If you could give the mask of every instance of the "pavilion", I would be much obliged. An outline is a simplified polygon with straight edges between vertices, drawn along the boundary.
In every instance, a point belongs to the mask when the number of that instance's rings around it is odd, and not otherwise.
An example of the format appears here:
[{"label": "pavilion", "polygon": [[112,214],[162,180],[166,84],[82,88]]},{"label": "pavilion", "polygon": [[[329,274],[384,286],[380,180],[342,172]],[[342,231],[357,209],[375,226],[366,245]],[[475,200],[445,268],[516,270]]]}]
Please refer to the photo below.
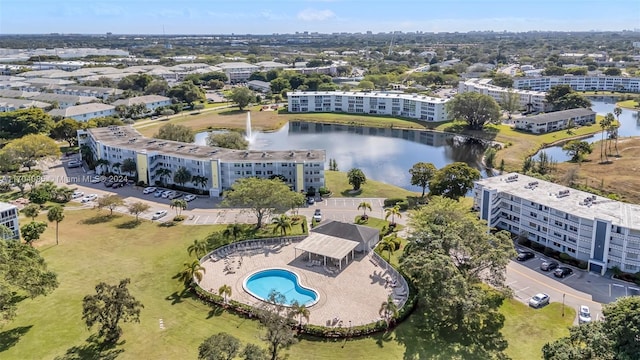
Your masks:
[{"label": "pavilion", "polygon": [[295,246],[295,257],[298,257],[298,250],[308,253],[310,262],[312,254],[322,256],[324,261],[324,266],[327,266],[327,258],[337,260],[339,263],[340,270],[342,270],[342,261],[344,260],[347,266],[349,262],[349,254],[351,254],[351,259],[353,260],[356,247],[358,247],[359,243],[354,241],[332,236],[319,233],[310,232],[309,236],[301,242]]}]

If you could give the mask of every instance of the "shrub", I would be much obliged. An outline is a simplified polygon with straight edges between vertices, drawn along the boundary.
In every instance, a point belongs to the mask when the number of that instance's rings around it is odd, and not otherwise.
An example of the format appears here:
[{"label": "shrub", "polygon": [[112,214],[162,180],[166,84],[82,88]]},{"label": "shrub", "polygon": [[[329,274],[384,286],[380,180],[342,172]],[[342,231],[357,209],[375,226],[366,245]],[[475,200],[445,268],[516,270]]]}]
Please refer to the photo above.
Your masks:
[{"label": "shrub", "polygon": [[409,207],[409,202],[405,200],[399,202],[395,205],[398,205],[401,211],[406,211]]},{"label": "shrub", "polygon": [[496,149],[491,147],[485,151],[484,155],[485,165],[490,168],[494,168],[495,166],[494,162],[495,160],[496,153]]},{"label": "shrub", "polygon": [[176,225],[177,223],[174,221],[165,221],[167,222],[163,222],[159,224],[159,226],[164,227],[171,227]]},{"label": "shrub", "polygon": [[185,217],[184,215],[178,215],[173,218],[173,221],[178,222],[182,221],[186,218]]},{"label": "shrub", "polygon": [[401,198],[389,198],[384,200],[384,207],[392,207],[401,202],[405,201],[405,199]]},{"label": "shrub", "polygon": [[320,187],[319,190],[320,195],[323,196],[331,193],[331,192],[328,188],[324,187]]},{"label": "shrub", "polygon": [[572,259],[573,258],[569,255],[565,253],[560,253],[559,255],[559,259],[566,262],[567,261]]},{"label": "shrub", "polygon": [[5,193],[11,191],[12,189],[11,185],[10,184],[5,182],[6,183],[0,183],[0,191],[1,193]]}]

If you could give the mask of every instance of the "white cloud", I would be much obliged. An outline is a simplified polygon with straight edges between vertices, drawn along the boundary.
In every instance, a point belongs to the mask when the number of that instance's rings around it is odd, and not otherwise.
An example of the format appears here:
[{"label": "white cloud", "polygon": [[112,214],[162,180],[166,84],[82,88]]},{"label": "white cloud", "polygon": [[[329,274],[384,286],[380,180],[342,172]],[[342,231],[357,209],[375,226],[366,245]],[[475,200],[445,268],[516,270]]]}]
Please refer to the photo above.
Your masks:
[{"label": "white cloud", "polygon": [[330,10],[319,10],[308,8],[301,11],[297,14],[297,18],[304,21],[322,21],[327,20],[334,17],[335,13]]}]

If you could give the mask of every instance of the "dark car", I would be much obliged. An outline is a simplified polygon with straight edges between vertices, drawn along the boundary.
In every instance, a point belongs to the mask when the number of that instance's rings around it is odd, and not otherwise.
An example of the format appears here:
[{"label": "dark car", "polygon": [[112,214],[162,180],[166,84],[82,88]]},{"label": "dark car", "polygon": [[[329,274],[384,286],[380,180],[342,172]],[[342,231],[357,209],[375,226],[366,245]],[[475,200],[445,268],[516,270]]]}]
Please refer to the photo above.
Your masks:
[{"label": "dark car", "polygon": [[126,184],[126,182],[115,182],[112,186],[112,188],[117,188],[124,187]]},{"label": "dark car", "polygon": [[535,257],[535,254],[532,252],[528,251],[518,252],[517,259],[519,261],[525,261],[531,259]]},{"label": "dark car", "polygon": [[108,180],[104,182],[105,187],[112,187],[114,184],[114,182]]},{"label": "dark car", "polygon": [[550,271],[556,269],[559,265],[560,264],[556,261],[548,260],[542,263],[540,268],[544,271]]},{"label": "dark car", "polygon": [[554,272],[554,276],[560,278],[564,278],[564,277],[572,274],[573,272],[574,271],[570,268],[566,267],[558,267]]}]

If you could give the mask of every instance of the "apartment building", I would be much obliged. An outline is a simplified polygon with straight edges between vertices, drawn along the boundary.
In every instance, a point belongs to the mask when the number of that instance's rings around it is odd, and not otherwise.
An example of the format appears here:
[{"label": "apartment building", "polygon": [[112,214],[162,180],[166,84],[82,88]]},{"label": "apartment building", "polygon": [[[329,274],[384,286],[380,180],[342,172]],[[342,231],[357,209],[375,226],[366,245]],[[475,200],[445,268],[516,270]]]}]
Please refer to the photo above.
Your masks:
[{"label": "apartment building", "polygon": [[[205,185],[188,183],[184,186],[208,190],[211,197],[220,197],[223,191],[229,189],[236,180],[247,177],[271,178],[276,176],[281,177],[294,191],[307,191],[311,187],[318,189],[325,186],[324,170],[326,154],[324,150],[259,151],[226,149],[144,137],[130,126],[113,126],[104,128],[95,128],[78,131],[79,145],[89,145],[96,159],[107,159],[111,164],[122,163],[126,158],[136,161],[138,180],[148,184],[164,183],[174,184],[173,175],[164,178],[158,173],[158,169],[169,169],[173,173],[183,166],[194,176],[200,176],[207,179]],[[98,173],[106,169],[97,168]]]},{"label": "apartment building", "polygon": [[75,85],[69,85],[67,86],[63,86],[53,90],[54,93],[58,94],[62,94],[84,96],[91,96],[99,98],[106,101],[111,97],[115,97],[116,98],[122,95],[124,91],[119,89],[111,88],[89,86]]},{"label": "apartment building", "polygon": [[516,235],[525,235],[530,240],[587,262],[590,271],[602,274],[609,268],[616,266],[623,271],[634,273],[640,271],[640,206],[617,201],[520,174],[512,173],[476,181],[473,189],[474,209],[479,212],[479,217],[488,222],[488,227],[507,230]]},{"label": "apartment building", "polygon": [[21,109],[34,108],[46,109],[51,107],[51,104],[30,99],[22,99],[4,98],[0,98],[0,112],[8,112],[17,110]]},{"label": "apartment building", "polygon": [[337,91],[313,92],[288,92],[288,112],[340,112],[362,114],[390,115],[417,119],[432,122],[445,121],[449,119],[445,109],[445,105],[448,99],[437,98],[420,95],[378,92],[347,92]]},{"label": "apartment building", "polygon": [[516,96],[518,101],[517,102],[519,108],[531,112],[543,112],[547,110],[547,105],[545,101],[546,93],[541,91],[521,90],[514,87],[514,89],[495,86],[491,84],[491,79],[479,79],[475,78],[459,83],[458,88],[458,93],[475,92],[491,96],[497,103],[504,103],[509,96]]},{"label": "apartment building", "polygon": [[115,106],[101,103],[90,103],[76,106],[71,106],[64,109],[55,109],[50,111],[49,114],[54,117],[72,118],[78,121],[85,122],[91,119],[95,118],[111,116],[116,114],[115,110]]},{"label": "apartment building", "polygon": [[0,202],[0,225],[5,226],[14,232],[12,236],[5,236],[3,240],[10,239],[20,239],[20,233],[18,215],[18,208],[14,205],[7,203]]},{"label": "apartment building", "polygon": [[36,95],[31,97],[30,99],[57,105],[57,108],[61,109],[65,109],[69,107],[84,104],[95,102],[99,101],[97,97],[91,96],[67,95],[51,93],[40,93]]},{"label": "apartment building", "polygon": [[517,89],[523,89],[537,91],[547,91],[553,87],[559,85],[568,85],[577,91],[610,91],[631,92],[636,93],[640,92],[640,77],[606,76],[587,76],[565,75],[563,76],[520,77],[513,78],[513,87]]},{"label": "apartment building", "polygon": [[152,112],[156,109],[160,107],[166,106],[170,106],[172,103],[171,99],[167,97],[156,95],[146,95],[117,100],[111,104],[115,106],[122,105],[127,106],[132,106],[138,104],[144,104],[148,112]]},{"label": "apartment building", "polygon": [[566,129],[571,123],[575,126],[591,124],[595,123],[596,119],[596,113],[590,109],[582,108],[573,109],[541,114],[519,118],[513,120],[515,128],[538,134]]},{"label": "apartment building", "polygon": [[232,84],[241,82],[245,82],[248,80],[252,73],[260,71],[260,67],[250,64],[242,62],[225,62],[216,65],[219,69],[226,74],[228,78],[228,82]]}]

